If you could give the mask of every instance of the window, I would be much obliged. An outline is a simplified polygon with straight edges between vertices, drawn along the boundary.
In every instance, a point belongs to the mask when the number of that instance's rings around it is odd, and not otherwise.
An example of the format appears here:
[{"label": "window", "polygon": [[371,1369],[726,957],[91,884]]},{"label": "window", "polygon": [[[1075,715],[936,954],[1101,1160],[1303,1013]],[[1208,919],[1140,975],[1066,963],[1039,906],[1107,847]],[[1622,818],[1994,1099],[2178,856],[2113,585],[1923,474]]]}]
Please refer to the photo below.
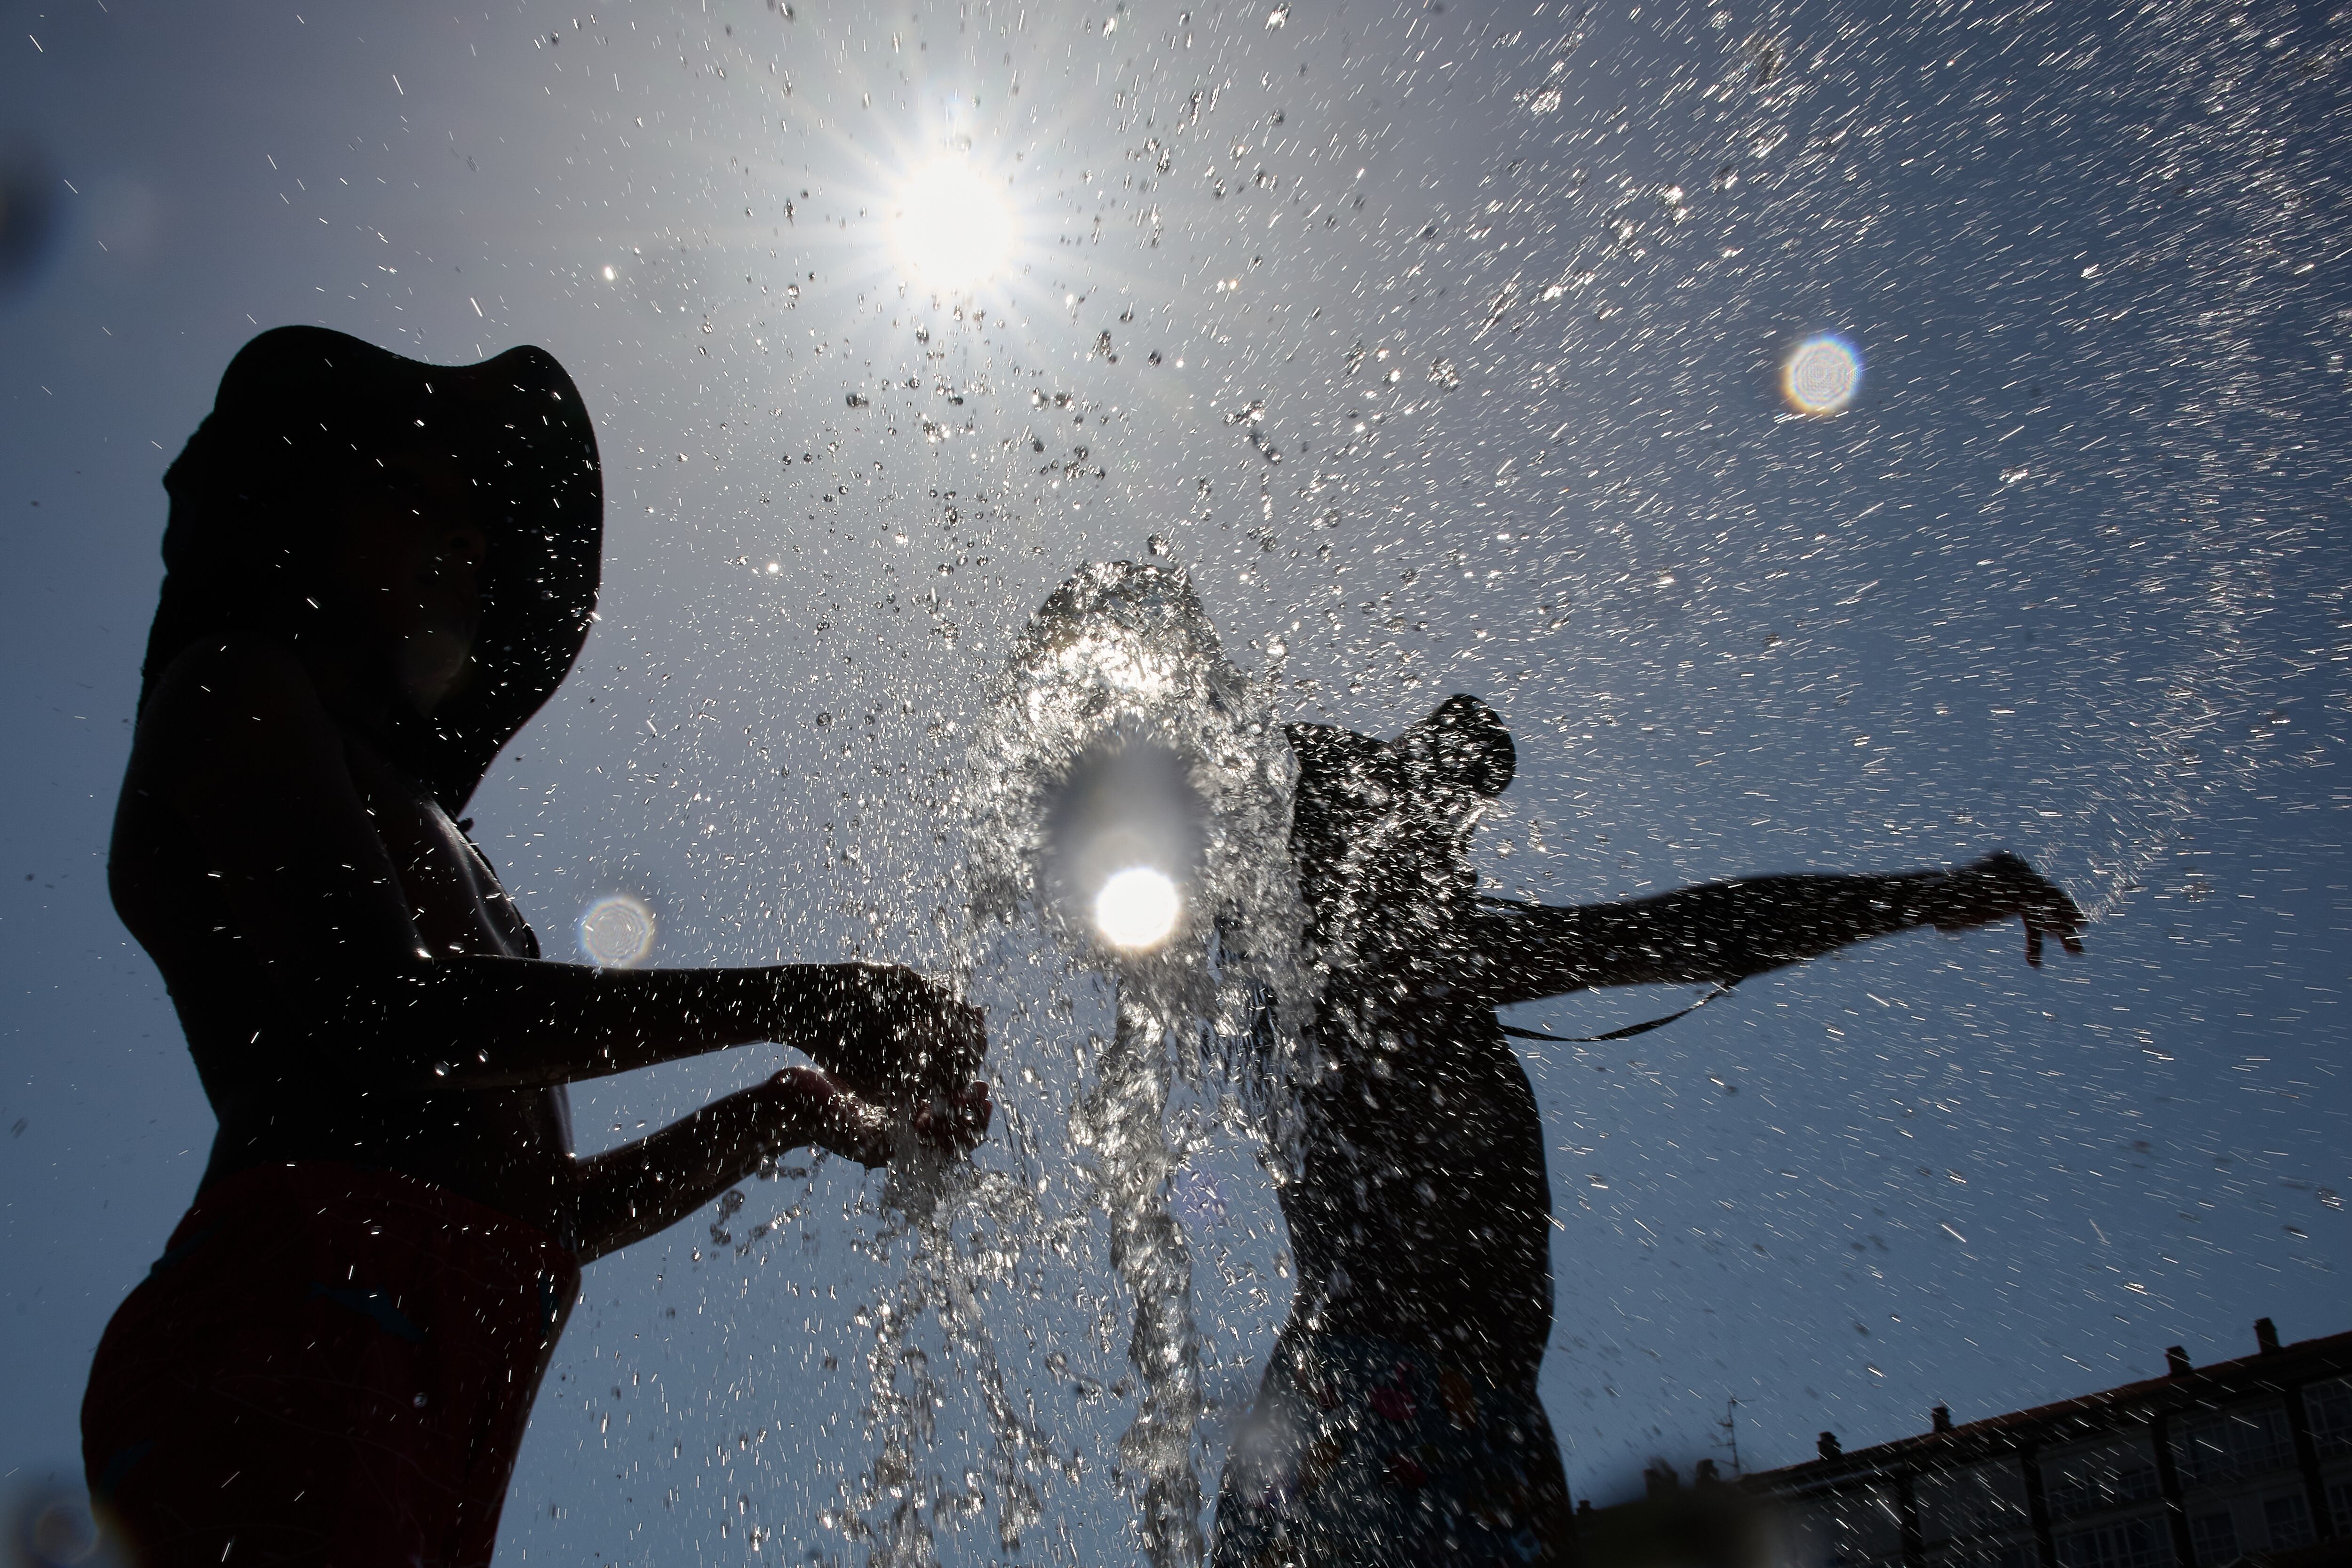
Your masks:
[{"label": "window", "polygon": [[1914,1490],[1923,1535],[1930,1543],[2025,1527],[2027,1514],[2021,1473],[2014,1462],[1982,1465],[1922,1474],[1915,1479]]},{"label": "window", "polygon": [[2239,1554],[2234,1519],[2227,1510],[2192,1517],[2189,1527],[2194,1561],[2201,1568],[2215,1568],[2234,1560]]},{"label": "window", "polygon": [[1818,1568],[1859,1568],[1863,1565],[1898,1563],[1901,1553],[1900,1533],[1891,1507],[1871,1489],[1853,1494],[1813,1498],[1791,1511],[1795,1538],[1790,1544],[1790,1561]]},{"label": "window", "polygon": [[2336,1534],[2341,1537],[2352,1534],[2352,1480],[2338,1480],[2329,1487],[2327,1495]]},{"label": "window", "polygon": [[2158,1568],[2164,1557],[2168,1557],[2168,1543],[2162,1541],[2154,1521],[2141,1518],[2057,1536],[2054,1545],[2061,1568]]},{"label": "window", "polygon": [[2311,1517],[2305,1499],[2300,1494],[2267,1499],[2263,1505],[2270,1548],[2273,1551],[2283,1551],[2305,1545],[2314,1539]]},{"label": "window", "polygon": [[2237,1477],[2253,1476],[2294,1467],[2295,1461],[2284,1404],[2272,1403],[2241,1408],[2189,1423],[2174,1440],[2181,1483],[2188,1487],[2215,1484]]},{"label": "window", "polygon": [[2352,1379],[2340,1378],[2307,1386],[2303,1394],[2313,1438],[2321,1458],[2352,1453]]},{"label": "window", "polygon": [[1930,1563],[1940,1563],[1943,1568],[2035,1568],[2037,1554],[2030,1540],[2002,1545],[1982,1544],[1970,1551],[1954,1552],[1941,1557],[1930,1553]]},{"label": "window", "polygon": [[2061,1520],[2124,1506],[2155,1498],[2160,1489],[2156,1469],[2137,1444],[2131,1447],[2076,1456],[2046,1468],[2046,1504],[2053,1517]]}]

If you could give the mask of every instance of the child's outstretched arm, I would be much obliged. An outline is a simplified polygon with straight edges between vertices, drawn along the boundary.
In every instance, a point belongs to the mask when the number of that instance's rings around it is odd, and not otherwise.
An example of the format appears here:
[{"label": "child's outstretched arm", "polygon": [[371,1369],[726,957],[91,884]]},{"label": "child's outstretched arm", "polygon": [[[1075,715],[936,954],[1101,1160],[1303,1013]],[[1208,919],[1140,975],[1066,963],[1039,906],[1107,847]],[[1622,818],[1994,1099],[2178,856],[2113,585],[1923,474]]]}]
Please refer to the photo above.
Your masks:
[{"label": "child's outstretched arm", "polygon": [[1959,868],[1891,874],[1769,876],[1700,886],[1633,901],[1559,908],[1486,900],[1482,902],[1480,945],[1487,992],[1499,1005],[1608,984],[1729,983],[1872,938],[1929,925],[1949,931],[2019,917],[2025,926],[2027,962],[2040,965],[2045,934],[2056,934],[2069,952],[2079,952],[2084,915],[2068,896],[2018,857],[2002,851]]},{"label": "child's outstretched arm", "polygon": [[[796,1147],[821,1147],[871,1167],[887,1163],[894,1152],[898,1123],[816,1069],[803,1068],[782,1071],[761,1084],[727,1096],[643,1139],[576,1162],[578,1251],[587,1263],[665,1229],[757,1171],[764,1160]],[[975,1081],[952,1100],[927,1105],[914,1113],[910,1122],[917,1138],[952,1153],[967,1152],[985,1134],[992,1112],[987,1085]]]},{"label": "child's outstretched arm", "polygon": [[[605,1076],[759,1040],[798,1047],[856,1092],[904,1105],[970,1081],[985,1045],[981,1017],[905,968],[850,963],[699,970],[604,971],[534,959],[431,952],[415,927],[398,874],[351,775],[343,738],[299,660],[280,648],[259,645],[183,655],[150,698],[134,746],[160,752],[142,769],[192,852],[217,882],[231,928],[258,977],[241,1072],[258,1082],[330,1079],[364,1091],[546,1085]],[[132,855],[119,852],[110,864],[119,906],[144,869]]]}]

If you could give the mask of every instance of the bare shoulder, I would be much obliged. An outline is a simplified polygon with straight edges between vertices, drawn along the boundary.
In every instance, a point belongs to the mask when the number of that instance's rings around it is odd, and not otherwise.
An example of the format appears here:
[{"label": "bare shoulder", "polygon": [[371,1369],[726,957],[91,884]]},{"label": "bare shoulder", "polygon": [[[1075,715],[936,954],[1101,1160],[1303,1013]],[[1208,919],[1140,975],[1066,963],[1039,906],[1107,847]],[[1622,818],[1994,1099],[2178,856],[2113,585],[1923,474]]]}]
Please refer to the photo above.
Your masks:
[{"label": "bare shoulder", "polygon": [[193,647],[175,658],[158,681],[140,716],[133,771],[197,769],[235,773],[278,772],[315,763],[337,751],[334,728],[301,661],[281,646],[265,640]]},{"label": "bare shoulder", "polygon": [[258,722],[278,715],[301,718],[323,712],[308,670],[291,651],[273,641],[234,641],[187,648],[173,660],[156,683],[141,718],[215,717],[241,713]]},{"label": "bare shoulder", "polygon": [[287,648],[259,640],[193,649],[176,658],[155,686],[139,720],[117,829],[196,830],[200,837],[243,831],[266,813],[275,834],[300,837],[313,826],[335,841],[339,858],[349,862],[359,848],[348,820],[363,821],[341,727],[330,714],[302,662]]},{"label": "bare shoulder", "polygon": [[152,952],[186,921],[190,889],[227,901],[211,913],[212,930],[232,930],[255,951],[284,955],[330,951],[344,963],[371,953],[404,963],[419,946],[396,873],[355,784],[341,727],[327,709],[303,664],[289,650],[257,641],[213,645],[184,654],[163,673],[142,712],[115,821],[109,872],[118,909]]}]

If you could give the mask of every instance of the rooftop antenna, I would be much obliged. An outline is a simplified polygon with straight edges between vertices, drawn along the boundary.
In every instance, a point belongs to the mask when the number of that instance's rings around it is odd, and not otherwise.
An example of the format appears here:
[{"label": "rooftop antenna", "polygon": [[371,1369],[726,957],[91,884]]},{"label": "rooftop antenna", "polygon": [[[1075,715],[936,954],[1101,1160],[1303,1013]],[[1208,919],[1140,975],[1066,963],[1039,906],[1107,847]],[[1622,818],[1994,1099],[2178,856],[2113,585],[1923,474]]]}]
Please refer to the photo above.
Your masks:
[{"label": "rooftop antenna", "polygon": [[1732,1472],[1736,1476],[1743,1473],[1737,1443],[1736,1411],[1739,1402],[1735,1395],[1727,1398],[1726,1414],[1723,1419],[1714,1425],[1726,1435],[1714,1445],[1728,1449]]}]

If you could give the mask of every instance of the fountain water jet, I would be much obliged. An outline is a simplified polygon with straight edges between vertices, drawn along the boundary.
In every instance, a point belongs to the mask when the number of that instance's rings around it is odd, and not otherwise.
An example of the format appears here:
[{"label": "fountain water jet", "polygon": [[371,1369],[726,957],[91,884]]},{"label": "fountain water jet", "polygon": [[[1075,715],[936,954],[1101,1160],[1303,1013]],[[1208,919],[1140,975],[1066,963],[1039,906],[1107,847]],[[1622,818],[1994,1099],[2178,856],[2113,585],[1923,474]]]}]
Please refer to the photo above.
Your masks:
[{"label": "fountain water jet", "polygon": [[[1268,1170],[1280,1181],[1292,1162],[1292,1092],[1313,994],[1299,952],[1306,921],[1286,858],[1293,763],[1263,692],[1231,668],[1184,574],[1167,566],[1122,563],[1087,566],[1048,598],[1019,639],[970,750],[971,903],[977,924],[1034,917],[1074,966],[1106,977],[1115,988],[1116,1031],[1070,1112],[1071,1140],[1090,1154],[1096,1195],[1110,1219],[1112,1264],[1136,1303],[1128,1355],[1139,1384],[1136,1416],[1118,1447],[1124,1478],[1139,1506],[1141,1545],[1154,1567],[1201,1562],[1202,1492],[1192,1446],[1202,1405],[1200,1340],[1192,1311],[1190,1246],[1169,1204],[1169,1180],[1183,1159],[1167,1126],[1171,1085],[1201,1088],[1213,1071],[1230,1108],[1269,1144]],[[1248,1044],[1204,1053],[1203,1041]]]}]

